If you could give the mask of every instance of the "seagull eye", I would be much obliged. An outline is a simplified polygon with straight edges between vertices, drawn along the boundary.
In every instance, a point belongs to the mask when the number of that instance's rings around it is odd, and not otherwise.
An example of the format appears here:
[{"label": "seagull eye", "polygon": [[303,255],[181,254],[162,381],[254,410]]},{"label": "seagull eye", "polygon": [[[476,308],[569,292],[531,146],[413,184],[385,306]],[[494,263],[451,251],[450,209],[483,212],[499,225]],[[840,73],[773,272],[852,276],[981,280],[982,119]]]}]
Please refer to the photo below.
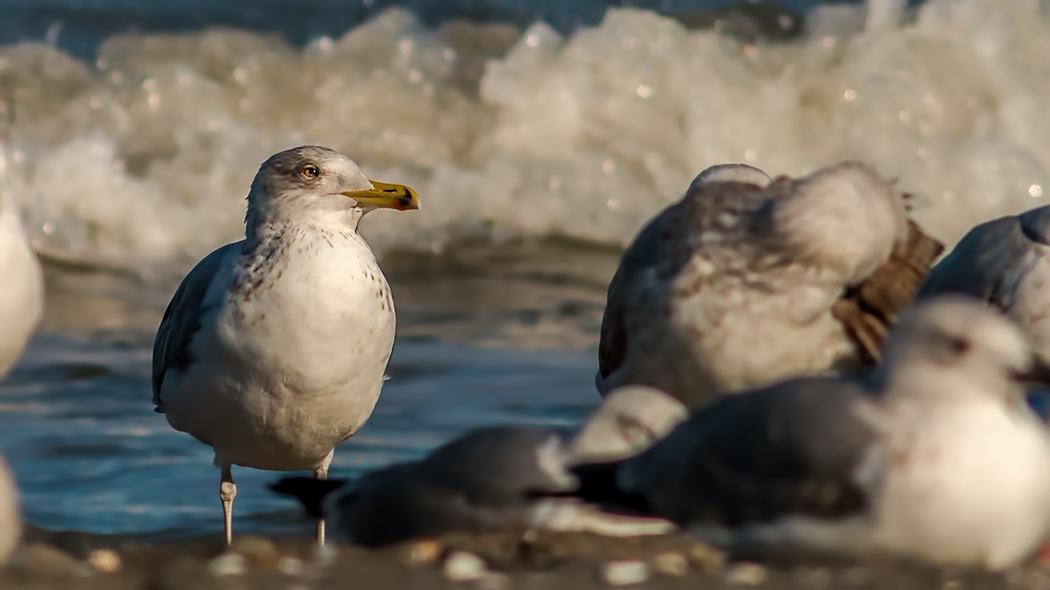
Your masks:
[{"label": "seagull eye", "polygon": [[621,431],[628,443],[638,448],[645,446],[651,441],[655,439],[656,435],[647,426],[636,420],[621,416],[617,420]]},{"label": "seagull eye", "polygon": [[949,341],[949,345],[951,349],[955,354],[960,356],[964,354],[968,351],[970,347],[970,343],[966,340],[959,338],[951,338]]},{"label": "seagull eye", "polygon": [[309,180],[313,180],[320,176],[320,172],[319,168],[315,165],[311,164],[305,164],[300,170],[300,175],[305,179]]}]

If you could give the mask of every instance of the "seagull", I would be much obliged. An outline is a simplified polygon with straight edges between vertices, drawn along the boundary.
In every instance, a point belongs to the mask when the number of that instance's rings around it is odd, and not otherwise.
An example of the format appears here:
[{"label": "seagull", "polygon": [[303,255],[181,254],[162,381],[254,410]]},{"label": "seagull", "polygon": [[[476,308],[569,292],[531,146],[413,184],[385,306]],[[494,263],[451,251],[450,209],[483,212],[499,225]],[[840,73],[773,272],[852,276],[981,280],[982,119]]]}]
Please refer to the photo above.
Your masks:
[{"label": "seagull", "polygon": [[688,417],[688,409],[673,396],[651,387],[632,385],[619,388],[606,396],[597,411],[592,414],[569,441],[565,463],[570,466],[620,460],[633,456],[650,446]]},{"label": "seagull", "polygon": [[923,300],[949,293],[972,296],[990,305],[1018,323],[1043,361],[1050,362],[1050,206],[1042,206],[1021,214],[1002,217],[977,226],[968,232],[949,254],[932,269],[920,287],[916,299]]},{"label": "seagull", "polygon": [[19,541],[22,527],[21,523],[17,488],[12,475],[1,455],[0,458],[0,565],[4,564]]},{"label": "seagull", "polygon": [[915,305],[904,312],[885,344],[885,363],[869,377],[810,376],[720,398],[700,410],[644,452],[619,464],[615,477],[616,492],[632,497],[634,503],[745,559],[807,557],[856,557],[884,555],[1001,570],[1030,557],[1050,531],[1050,433],[1023,401],[1023,379],[1048,372],[1012,322],[970,298],[948,295]]},{"label": "seagull", "polygon": [[716,393],[738,391],[795,376],[877,363],[880,341],[943,247],[908,218],[908,199],[867,165],[844,161],[797,179],[782,177],[771,180],[762,170],[742,164],[717,165],[699,174],[683,198],[663,211],[642,229],[626,251],[611,282],[600,336],[597,387],[601,394],[626,384],[650,385],[675,396],[691,408],[704,403]]},{"label": "seagull", "polygon": [[[0,275],[5,276],[5,286],[0,291],[0,357],[0,378],[1,380],[20,357],[28,341],[37,328],[43,313],[44,303],[44,286],[42,269],[26,238],[18,215],[14,208],[0,194]],[[4,459],[0,454],[0,564],[4,563],[18,542],[22,531],[17,485]]]},{"label": "seagull", "polygon": [[44,284],[40,263],[28,244],[17,213],[0,195],[0,273],[5,279],[5,286],[0,291],[0,334],[0,379],[4,376],[20,357],[29,339],[37,328],[43,313],[44,301]]},{"label": "seagull", "polygon": [[[419,209],[419,196],[407,186],[369,181],[351,158],[324,147],[302,146],[275,154],[262,164],[248,192],[245,239],[222,247],[205,257],[183,280],[164,313],[154,344],[152,383],[154,404],[173,427],[214,448],[216,466],[221,468],[220,496],[227,544],[232,541],[232,509],[237,490],[231,471],[233,465],[279,471],[312,470],[316,478],[326,479],[336,445],[353,435],[367,421],[377,403],[395,336],[395,313],[389,287],[373,253],[356,229],[362,217],[376,208]],[[324,522],[318,523],[318,542],[324,543]]]},{"label": "seagull", "polygon": [[564,531],[583,531],[614,536],[664,534],[674,527],[664,519],[608,514],[584,504],[572,497],[579,483],[571,471],[573,465],[598,460],[624,459],[642,451],[686,418],[685,408],[671,396],[648,388],[630,387],[612,393],[570,442],[552,430],[517,426],[480,427],[438,448],[421,460],[395,464],[369,473],[353,481],[298,477],[284,478],[271,486],[272,491],[296,497],[310,516],[331,522],[332,537],[342,542],[378,546],[458,531],[481,532],[519,531],[535,528]]}]

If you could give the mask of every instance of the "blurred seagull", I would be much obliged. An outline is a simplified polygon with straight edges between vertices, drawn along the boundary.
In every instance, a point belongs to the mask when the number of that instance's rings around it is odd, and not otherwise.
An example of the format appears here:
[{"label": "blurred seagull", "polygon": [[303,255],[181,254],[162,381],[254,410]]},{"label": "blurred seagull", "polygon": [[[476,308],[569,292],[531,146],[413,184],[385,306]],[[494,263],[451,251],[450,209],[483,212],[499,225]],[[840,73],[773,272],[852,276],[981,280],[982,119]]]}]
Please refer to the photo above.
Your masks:
[{"label": "blurred seagull", "polygon": [[20,537],[22,529],[18,496],[18,491],[12,475],[7,466],[2,456],[0,456],[0,566],[6,561],[17,544]]},{"label": "blurred seagull", "polygon": [[1050,361],[1050,206],[1043,206],[1018,215],[1006,216],[977,226],[967,233],[951,252],[932,269],[919,289],[917,299],[921,300],[948,293],[968,295],[989,304],[1017,322],[1026,333],[1033,347],[1045,363]]},{"label": "blurred seagull", "polygon": [[[0,291],[0,376],[1,380],[19,358],[42,317],[44,304],[44,287],[42,270],[39,261],[30,248],[15,208],[0,195],[0,275],[5,276],[5,285]],[[0,564],[4,563],[19,540],[22,529],[17,487],[14,478],[1,454],[0,456]]]},{"label": "blurred seagull", "polygon": [[566,460],[568,465],[618,460],[632,456],[647,448],[688,417],[688,409],[675,398],[654,388],[643,386],[624,386],[607,395],[598,409],[587,419],[570,440]]},{"label": "blurred seagull", "polygon": [[[275,154],[262,164],[247,196],[246,239],[221,247],[206,257],[185,277],[165,312],[153,346],[153,402],[176,430],[186,432],[215,449],[215,464],[221,468],[220,495],[227,543],[232,538],[232,505],[237,492],[230,468],[236,465],[268,470],[313,470],[315,477],[325,479],[337,444],[354,434],[370,416],[379,397],[394,338],[395,314],[389,287],[373,253],[356,229],[362,217],[376,208],[419,209],[418,195],[406,186],[369,181],[351,159],[325,147],[304,146]],[[324,542],[324,522],[318,524],[318,541]]]},{"label": "blurred seagull", "polygon": [[681,200],[664,210],[642,229],[625,254],[611,283],[601,330],[597,387],[603,393],[624,384],[646,384],[675,395],[690,407],[701,404],[714,393],[736,391],[803,374],[823,373],[831,369],[876,363],[882,338],[899,310],[910,301],[919,282],[943,247],[908,220],[906,196],[896,193],[890,183],[862,164],[843,162],[798,179],[782,177],[771,181],[763,171],[741,164],[717,166],[700,173]]},{"label": "blurred seagull", "polygon": [[571,471],[573,465],[589,461],[627,458],[648,447],[687,417],[685,408],[671,396],[640,386],[613,392],[568,444],[554,431],[511,426],[478,428],[434,450],[422,460],[396,464],[369,473],[353,481],[321,480],[301,477],[285,478],[270,487],[276,492],[297,497],[309,515],[331,522],[332,537],[344,542],[376,546],[458,531],[491,532],[539,528],[564,531],[585,531],[612,536],[662,534],[674,527],[665,520],[606,514],[571,497],[579,482]]},{"label": "blurred seagull", "polygon": [[1024,390],[1019,381],[1047,370],[1012,323],[967,297],[945,296],[907,310],[887,340],[885,362],[873,379],[865,382],[833,377],[807,377],[719,399],[695,414],[647,451],[618,465],[615,492],[634,497],[634,502],[743,558],[848,557],[888,554],[947,564],[969,564],[999,571],[1033,554],[1050,529],[1050,434],[1022,401]]},{"label": "blurred seagull", "polygon": [[28,243],[15,208],[0,195],[0,275],[5,276],[5,285],[0,291],[0,377],[4,376],[20,356],[42,317],[44,302],[44,289],[42,272],[39,262]]}]

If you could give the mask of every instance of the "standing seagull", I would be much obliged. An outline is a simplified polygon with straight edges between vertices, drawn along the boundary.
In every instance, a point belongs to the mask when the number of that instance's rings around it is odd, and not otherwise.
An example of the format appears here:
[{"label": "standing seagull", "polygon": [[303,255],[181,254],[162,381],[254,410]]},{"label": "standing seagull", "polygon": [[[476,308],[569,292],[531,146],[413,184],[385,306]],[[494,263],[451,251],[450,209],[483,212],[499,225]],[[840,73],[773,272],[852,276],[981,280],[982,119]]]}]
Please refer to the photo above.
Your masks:
[{"label": "standing seagull", "polygon": [[6,203],[0,194],[0,275],[5,278],[4,286],[0,290],[0,379],[19,358],[28,340],[42,317],[44,289],[41,267],[25,238],[17,213],[10,202]]},{"label": "standing seagull", "polygon": [[945,296],[907,310],[887,340],[885,364],[870,382],[830,377],[803,378],[720,399],[696,413],[650,449],[620,465],[615,476],[617,492],[634,498],[653,514],[671,519],[706,541],[721,545],[742,557],[859,556],[891,554],[949,564],[971,564],[998,571],[1031,555],[1050,531],[1050,434],[1023,402],[1022,380],[1046,369],[1032,353],[1024,337],[1011,322],[967,297]]},{"label": "standing seagull", "polygon": [[732,392],[799,375],[877,361],[880,341],[942,248],[908,219],[906,196],[896,192],[892,184],[861,163],[843,162],[798,179],[783,177],[773,180],[757,168],[736,164],[713,167],[699,174],[681,200],[667,208],[643,228],[625,253],[608,289],[608,301],[602,324],[596,385],[602,394],[624,384],[650,385],[672,394],[691,407],[703,403],[715,392]]},{"label": "standing seagull", "polygon": [[965,235],[952,251],[932,269],[919,289],[917,299],[925,299],[947,293],[968,295],[989,304],[1017,322],[1026,333],[1036,351],[1045,362],[1050,362],[1050,206],[1043,206],[1018,215],[1010,215],[978,225]]},{"label": "standing seagull", "polygon": [[[336,445],[354,434],[369,418],[378,400],[395,334],[395,314],[389,287],[372,251],[356,230],[363,215],[376,208],[419,209],[418,195],[406,186],[369,181],[350,158],[324,147],[304,146],[275,154],[262,164],[247,196],[246,239],[216,249],[185,277],[164,314],[153,349],[153,402],[173,427],[213,447],[221,475],[220,491],[227,544],[232,540],[232,506],[237,490],[231,472],[232,465],[282,471],[310,469],[318,479],[326,479]],[[318,523],[318,542],[324,542],[324,523]]]}]

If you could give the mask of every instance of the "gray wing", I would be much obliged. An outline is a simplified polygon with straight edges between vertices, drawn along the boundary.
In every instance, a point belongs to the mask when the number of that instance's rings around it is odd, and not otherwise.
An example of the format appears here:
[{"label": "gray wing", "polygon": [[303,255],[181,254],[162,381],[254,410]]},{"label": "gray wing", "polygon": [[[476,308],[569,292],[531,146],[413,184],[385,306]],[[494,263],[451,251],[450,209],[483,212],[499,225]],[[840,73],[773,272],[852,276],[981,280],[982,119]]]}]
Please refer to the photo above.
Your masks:
[{"label": "gray wing", "polygon": [[859,383],[834,378],[803,378],[759,390],[723,397],[695,414],[649,450],[623,464],[617,476],[617,485],[624,493],[642,496],[649,512],[672,520],[683,526],[702,524],[732,527],[769,522],[788,515],[805,515],[832,518],[858,513],[868,508],[870,491],[857,477],[858,469],[879,441],[876,431],[860,416],[859,407],[873,402]]},{"label": "gray wing", "polygon": [[566,491],[575,487],[575,480],[558,464],[545,469],[536,461],[541,449],[553,448],[552,459],[559,457],[557,445],[548,446],[555,435],[551,432],[518,427],[490,427],[475,430],[435,450],[423,460],[393,465],[370,473],[342,489],[326,514],[335,530],[345,539],[371,546],[379,546],[415,538],[432,537],[452,532],[515,530],[528,522],[536,498],[545,494]]},{"label": "gray wing", "polygon": [[624,253],[609,286],[606,305],[601,325],[598,357],[600,378],[607,377],[623,364],[627,346],[627,332],[624,325],[624,314],[629,304],[630,292],[641,273],[660,264],[662,256],[662,243],[682,226],[682,205],[680,201],[670,206],[650,221],[639,233]]},{"label": "gray wing", "polygon": [[1030,254],[1033,248],[1018,216],[1010,216],[987,222],[974,228],[956,245],[955,249],[931,270],[919,290],[917,300],[927,299],[936,295],[952,293],[971,296],[986,302],[1002,310],[1012,307],[1015,290],[1019,281],[1034,260]]},{"label": "gray wing", "polygon": [[[726,230],[718,226],[725,215],[739,217],[758,207],[764,200],[761,185],[751,181],[766,176],[761,171],[749,167],[739,175],[749,182],[732,181],[720,175],[734,173],[734,166],[720,166],[708,170],[700,175],[683,198],[664,210],[643,227],[624,254],[610,285],[600,333],[598,384],[603,395],[609,388],[602,388],[601,381],[619,368],[624,362],[631,336],[624,325],[634,297],[647,286],[640,281],[647,276],[670,281],[693,258],[701,234]],[[710,172],[710,178],[701,178]]]},{"label": "gray wing", "polygon": [[163,413],[160,395],[165,375],[169,369],[184,369],[194,360],[189,346],[195,333],[199,330],[201,317],[209,309],[205,307],[205,297],[215,277],[223,266],[225,260],[239,253],[243,242],[235,242],[217,249],[198,263],[183,280],[166,308],[155,338],[152,361],[152,378],[153,400],[157,412]]},{"label": "gray wing", "polygon": [[554,493],[575,489],[576,481],[563,465],[564,454],[561,439],[552,431],[522,427],[499,426],[476,429],[437,449],[421,463],[422,473],[437,486],[455,490],[474,505],[499,506],[520,503],[540,493]]}]

